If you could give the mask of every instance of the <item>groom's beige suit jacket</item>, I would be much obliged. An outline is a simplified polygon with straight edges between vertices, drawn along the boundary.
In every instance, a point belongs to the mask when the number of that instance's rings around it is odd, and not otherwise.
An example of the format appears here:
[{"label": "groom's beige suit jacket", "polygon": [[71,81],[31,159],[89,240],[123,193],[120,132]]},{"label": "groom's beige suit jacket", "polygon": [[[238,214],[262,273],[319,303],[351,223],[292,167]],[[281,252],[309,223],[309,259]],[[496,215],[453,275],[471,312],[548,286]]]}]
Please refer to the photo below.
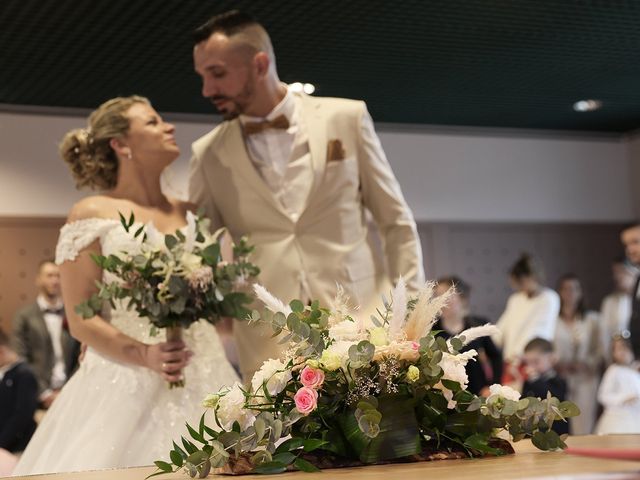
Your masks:
[{"label": "groom's beige suit jacket", "polygon": [[[224,122],[195,142],[190,167],[190,200],[204,208],[214,227],[225,226],[235,239],[247,234],[255,249],[251,260],[262,269],[258,281],[276,296],[286,302],[297,297],[305,301],[316,299],[328,307],[336,293],[337,283],[342,285],[354,304],[369,306],[402,274],[411,290],[420,288],[424,278],[420,245],[414,221],[376,135],[362,136],[363,120],[373,128],[364,102],[342,99],[313,97],[301,94],[301,116],[306,124],[313,172],[313,182],[302,212],[297,220],[286,211],[255,168],[248,154],[240,121],[236,119]],[[234,327],[241,372],[247,381],[266,359],[279,357],[282,347],[271,337],[268,329],[236,321]],[[370,212],[379,230],[383,245],[377,246],[370,239],[366,209]]]}]

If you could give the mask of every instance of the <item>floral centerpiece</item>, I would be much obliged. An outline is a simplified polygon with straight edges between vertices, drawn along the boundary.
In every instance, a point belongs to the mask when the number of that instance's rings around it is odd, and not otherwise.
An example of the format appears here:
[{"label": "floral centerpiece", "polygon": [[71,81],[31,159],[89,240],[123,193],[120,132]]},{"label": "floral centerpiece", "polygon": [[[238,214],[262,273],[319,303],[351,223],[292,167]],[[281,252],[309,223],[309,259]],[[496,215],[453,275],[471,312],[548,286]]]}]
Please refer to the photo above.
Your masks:
[{"label": "floral centerpiece", "polygon": [[[136,222],[133,214],[127,219],[120,213],[121,225],[131,237],[135,248],[106,256],[92,255],[93,260],[104,270],[110,274],[111,281],[98,282],[98,292],[74,309],[85,318],[89,318],[101,312],[104,302],[109,302],[114,309],[117,302],[125,302],[126,308],[133,309],[141,316],[150,319],[152,335],[157,335],[159,329],[165,329],[167,340],[181,340],[183,329],[200,320],[214,323],[222,317],[245,318],[251,313],[246,307],[254,298],[242,291],[259,272],[258,268],[247,260],[252,248],[243,237],[233,248],[234,261],[228,262],[222,259],[223,228],[213,234],[209,233],[209,220],[187,212],[187,225],[173,234],[162,234],[150,223],[142,226]],[[171,383],[170,387],[183,386],[183,381]]]},{"label": "floral centerpiece", "polygon": [[322,309],[316,302],[307,307],[296,299],[286,306],[260,286],[255,286],[256,294],[267,306],[264,314],[252,313],[252,321],[269,323],[282,342],[292,342],[283,360],[268,360],[254,376],[250,386],[235,385],[208,396],[203,402],[214,422],[208,424],[205,412],[198,426],[188,426],[191,439],[183,438],[170,453],[171,462],[156,461],[159,475],[185,468],[191,476],[206,476],[210,470],[227,473],[277,473],[293,468],[308,471],[327,466],[373,464],[400,458],[418,460],[449,457],[452,452],[462,456],[498,455],[511,452],[511,444],[497,437],[506,435],[515,442],[529,436],[539,449],[550,450],[566,447],[563,441],[551,428],[553,423],[580,413],[574,404],[553,398],[521,398],[519,393],[507,386],[493,385],[489,398],[481,398],[466,390],[468,381],[465,366],[477,354],[473,350],[460,353],[464,346],[478,337],[494,333],[497,327],[489,325],[472,328],[448,340],[438,337],[432,329],[435,319],[451,292],[439,297],[434,295],[434,283],[428,283],[416,299],[408,300],[404,282],[400,279],[390,301],[369,320],[357,317],[341,289],[331,309]]}]

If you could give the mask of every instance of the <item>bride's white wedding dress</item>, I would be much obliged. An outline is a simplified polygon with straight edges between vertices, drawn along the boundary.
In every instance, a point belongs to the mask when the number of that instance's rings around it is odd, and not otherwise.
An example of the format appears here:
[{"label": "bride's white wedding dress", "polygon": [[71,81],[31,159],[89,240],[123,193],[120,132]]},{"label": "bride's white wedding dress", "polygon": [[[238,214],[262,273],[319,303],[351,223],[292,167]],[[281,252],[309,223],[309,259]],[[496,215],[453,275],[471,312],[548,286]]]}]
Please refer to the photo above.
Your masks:
[{"label": "bride's white wedding dress", "polygon": [[[208,393],[215,392],[224,385],[232,385],[238,378],[227,359],[214,327],[206,322],[199,322],[183,332],[183,339],[194,354],[189,365],[184,370],[186,384],[184,388],[169,389],[166,381],[158,374],[146,368],[116,362],[89,348],[78,370],[66,384],[39,426],[13,473],[19,475],[152,465],[154,460],[167,459],[173,441],[186,434],[185,421],[196,427],[204,410],[200,403]],[[95,218],[73,222],[62,227],[56,253],[56,263],[74,260],[80,251],[99,238],[104,255],[135,249],[138,242],[125,232],[119,221]],[[111,311],[110,322],[127,335],[146,343],[157,343],[164,340],[164,333],[151,337],[149,320],[137,316],[134,312],[119,308]]]}]

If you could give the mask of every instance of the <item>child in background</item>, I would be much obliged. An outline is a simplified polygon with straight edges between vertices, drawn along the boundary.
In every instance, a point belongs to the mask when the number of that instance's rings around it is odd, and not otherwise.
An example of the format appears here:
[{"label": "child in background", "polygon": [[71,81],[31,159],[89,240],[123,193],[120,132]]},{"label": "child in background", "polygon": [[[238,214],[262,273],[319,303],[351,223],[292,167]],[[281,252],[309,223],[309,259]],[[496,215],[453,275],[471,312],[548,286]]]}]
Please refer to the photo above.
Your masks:
[{"label": "child in background", "polygon": [[598,401],[604,406],[604,411],[600,418],[596,427],[596,433],[600,434],[619,433],[640,433],[640,374],[633,364],[634,360],[633,352],[629,342],[629,332],[625,331],[624,333],[613,337],[611,355],[614,362],[606,370],[598,391]]},{"label": "child in background", "polygon": [[[551,392],[552,395],[562,401],[566,400],[567,390],[567,383],[556,372],[554,367],[556,361],[553,344],[548,340],[540,338],[534,338],[526,344],[524,351],[524,359],[526,378],[522,387],[522,392],[524,397],[530,396],[534,397],[538,397],[543,399],[547,397],[547,392]],[[554,422],[552,429],[560,435],[569,432],[569,424],[566,422]]]}]

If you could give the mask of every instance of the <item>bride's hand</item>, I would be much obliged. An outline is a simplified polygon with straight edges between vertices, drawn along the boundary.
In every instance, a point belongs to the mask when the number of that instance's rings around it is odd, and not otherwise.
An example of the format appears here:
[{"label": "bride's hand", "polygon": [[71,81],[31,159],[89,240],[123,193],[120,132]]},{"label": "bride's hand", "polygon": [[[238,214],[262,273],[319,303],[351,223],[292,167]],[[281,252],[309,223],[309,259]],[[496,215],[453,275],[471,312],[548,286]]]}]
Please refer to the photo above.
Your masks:
[{"label": "bride's hand", "polygon": [[170,342],[163,342],[151,345],[147,345],[146,352],[146,366],[152,370],[158,373],[168,382],[177,382],[183,379],[182,370],[188,363],[193,354],[186,346],[183,341],[174,341]]}]

